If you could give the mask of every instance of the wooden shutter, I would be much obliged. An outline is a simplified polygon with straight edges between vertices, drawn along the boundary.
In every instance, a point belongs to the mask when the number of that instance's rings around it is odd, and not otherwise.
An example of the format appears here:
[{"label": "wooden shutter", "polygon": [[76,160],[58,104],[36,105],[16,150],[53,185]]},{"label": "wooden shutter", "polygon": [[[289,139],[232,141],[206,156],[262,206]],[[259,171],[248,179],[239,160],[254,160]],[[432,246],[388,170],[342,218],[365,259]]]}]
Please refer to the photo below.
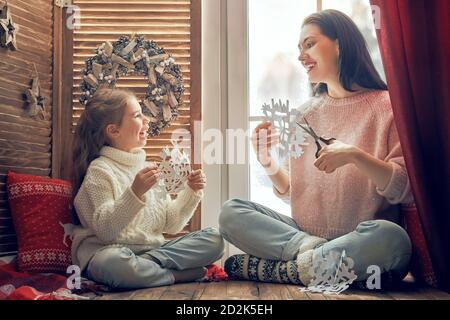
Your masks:
[{"label": "wooden shutter", "polygon": [[29,117],[25,109],[26,104],[23,95],[26,89],[30,87],[33,68],[32,63],[35,63],[39,76],[41,88],[46,101],[47,111],[52,114],[53,77],[52,72],[53,28],[53,17],[54,13],[52,1],[44,0],[27,1],[23,0],[9,0],[8,3],[13,20],[20,27],[17,38],[18,50],[12,51],[0,47],[0,255],[14,253],[17,248],[15,233],[8,206],[6,186],[6,175],[9,169],[16,172],[42,176],[51,176],[51,141],[52,125],[51,121],[35,120]]},{"label": "wooden shutter", "polygon": [[[168,128],[162,131],[161,136],[149,138],[146,150],[149,161],[158,161],[160,152],[163,147],[170,145],[170,140],[172,133],[175,129],[183,128],[189,130],[193,139],[193,122],[201,120],[200,91],[200,41],[201,37],[200,22],[200,0],[132,0],[128,1],[110,0],[74,0],[73,4],[80,8],[80,28],[73,31],[73,102],[72,133],[84,108],[79,102],[80,92],[79,85],[82,81],[81,70],[85,65],[85,60],[95,54],[93,50],[106,41],[116,41],[122,35],[130,36],[134,33],[144,36],[146,40],[153,40],[173,56],[181,67],[185,89],[183,106],[180,106],[178,119]],[[140,99],[144,96],[148,84],[144,76],[127,76],[119,79],[117,87],[132,90]],[[188,229],[195,230],[200,228],[200,210],[198,210]],[[193,159],[193,144],[191,140],[191,154]]]}]

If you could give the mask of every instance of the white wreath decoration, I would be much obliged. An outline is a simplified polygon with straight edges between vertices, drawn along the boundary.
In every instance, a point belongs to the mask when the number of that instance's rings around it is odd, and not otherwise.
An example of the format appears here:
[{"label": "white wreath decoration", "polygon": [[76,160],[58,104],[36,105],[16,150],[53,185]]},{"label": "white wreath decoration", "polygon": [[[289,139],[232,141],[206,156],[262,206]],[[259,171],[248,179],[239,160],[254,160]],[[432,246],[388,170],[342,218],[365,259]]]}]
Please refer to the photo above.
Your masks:
[{"label": "white wreath decoration", "polygon": [[117,42],[105,42],[96,49],[96,55],[87,59],[85,69],[82,70],[83,80],[80,86],[81,91],[80,104],[85,105],[90,97],[100,88],[115,88],[117,81],[119,77],[134,74],[143,74],[149,82],[146,95],[140,103],[144,114],[150,118],[150,127],[148,132],[150,136],[157,136],[177,118],[179,106],[183,104],[182,99],[184,91],[182,73],[179,65],[175,64],[175,59],[153,41],[146,41],[142,36],[136,35],[131,37],[121,36]]}]

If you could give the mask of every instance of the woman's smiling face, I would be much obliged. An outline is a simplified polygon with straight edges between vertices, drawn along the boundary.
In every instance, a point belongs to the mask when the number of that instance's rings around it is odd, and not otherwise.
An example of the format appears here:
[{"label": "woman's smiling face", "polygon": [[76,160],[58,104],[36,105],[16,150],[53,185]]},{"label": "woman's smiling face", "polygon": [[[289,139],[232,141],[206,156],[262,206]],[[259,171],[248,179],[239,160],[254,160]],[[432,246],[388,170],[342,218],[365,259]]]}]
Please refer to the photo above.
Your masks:
[{"label": "woman's smiling face", "polygon": [[299,45],[300,55],[299,60],[305,68],[308,74],[310,82],[315,83],[328,83],[331,81],[337,81],[339,78],[339,51],[338,40],[334,41],[323,34],[320,29],[316,24],[307,24],[302,28]]}]

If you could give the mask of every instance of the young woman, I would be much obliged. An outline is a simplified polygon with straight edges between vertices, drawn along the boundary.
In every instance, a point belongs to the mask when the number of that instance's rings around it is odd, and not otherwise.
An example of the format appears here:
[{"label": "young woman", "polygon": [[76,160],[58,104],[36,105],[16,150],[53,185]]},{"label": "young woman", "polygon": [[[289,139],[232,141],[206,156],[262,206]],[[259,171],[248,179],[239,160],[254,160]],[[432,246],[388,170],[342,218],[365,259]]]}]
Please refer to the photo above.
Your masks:
[{"label": "young woman", "polygon": [[156,185],[162,175],[155,164],[146,162],[146,153],[143,148],[147,141],[148,120],[142,113],[140,105],[135,96],[127,91],[104,89],[96,92],[86,106],[76,129],[73,158],[74,162],[74,187],[77,192],[74,203],[81,225],[76,231],[72,247],[73,261],[93,280],[117,288],[133,289],[167,285],[179,282],[193,281],[202,278],[206,272],[205,266],[210,264],[221,258],[223,251],[223,240],[217,230],[210,228],[189,234],[171,241],[165,241],[163,233],[178,234],[191,218],[202,197],[206,179],[202,171],[198,170],[191,173],[184,189],[174,201],[167,195],[160,199],[155,191]]},{"label": "young woman", "polygon": [[[270,148],[278,142],[270,123],[262,123],[256,129],[253,136],[254,148],[262,165],[268,172],[276,194],[280,197],[290,199],[292,218],[281,215],[270,209],[252,202],[236,199],[225,202],[220,217],[220,231],[225,239],[248,254],[229,257],[225,264],[225,270],[237,278],[271,282],[294,283],[308,285],[312,279],[308,272],[316,259],[324,258],[332,251],[344,253],[354,261],[354,270],[359,280],[366,280],[369,275],[367,268],[372,265],[378,266],[382,273],[392,275],[397,278],[403,278],[407,272],[411,253],[411,245],[407,233],[398,225],[397,204],[411,202],[412,196],[403,157],[394,121],[387,87],[378,74],[372,62],[362,34],[351,19],[342,13],[334,10],[326,10],[307,17],[302,26],[299,48],[300,52],[299,60],[306,69],[313,87],[314,97],[306,103],[297,121],[309,124],[320,137],[334,138],[329,145],[323,144],[318,153],[314,139],[310,138],[308,146],[304,148],[304,154],[298,159],[291,158],[286,169],[279,167],[270,154]],[[264,129],[268,137],[265,142],[260,135]]]}]

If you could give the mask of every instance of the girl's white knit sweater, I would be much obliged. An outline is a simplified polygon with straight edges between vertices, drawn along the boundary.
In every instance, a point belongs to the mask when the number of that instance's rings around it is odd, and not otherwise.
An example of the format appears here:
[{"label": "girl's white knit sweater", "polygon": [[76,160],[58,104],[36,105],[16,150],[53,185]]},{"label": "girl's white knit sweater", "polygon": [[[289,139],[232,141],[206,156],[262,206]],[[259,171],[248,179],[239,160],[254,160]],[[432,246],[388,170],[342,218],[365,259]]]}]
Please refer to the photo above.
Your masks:
[{"label": "girl's white knit sweater", "polygon": [[174,201],[166,192],[162,198],[156,191],[160,187],[156,186],[151,189],[140,199],[132,191],[131,186],[137,173],[146,166],[146,152],[142,149],[136,149],[131,153],[106,146],[101,149],[100,156],[91,163],[81,186],[75,198],[74,203],[81,225],[75,229],[72,247],[72,255],[73,263],[78,265],[83,270],[97,250],[105,246],[126,246],[137,254],[160,247],[165,241],[163,233],[175,234],[181,231],[190,220],[203,195],[203,191],[195,192],[187,186]]}]

